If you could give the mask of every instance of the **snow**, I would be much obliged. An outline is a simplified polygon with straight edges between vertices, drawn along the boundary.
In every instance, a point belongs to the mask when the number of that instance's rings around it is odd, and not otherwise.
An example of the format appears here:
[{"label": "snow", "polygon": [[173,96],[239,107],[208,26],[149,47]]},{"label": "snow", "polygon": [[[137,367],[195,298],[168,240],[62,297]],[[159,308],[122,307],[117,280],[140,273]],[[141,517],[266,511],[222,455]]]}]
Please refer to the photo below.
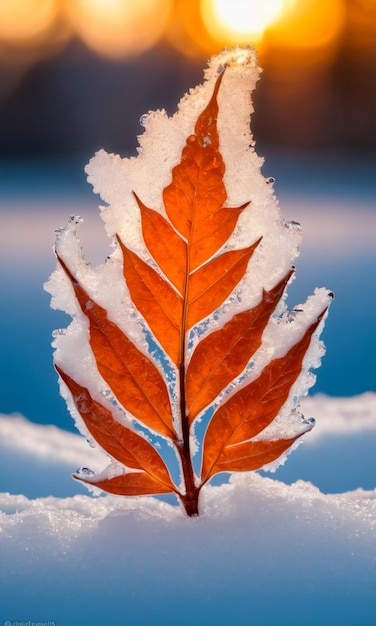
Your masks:
[{"label": "snow", "polygon": [[[84,464],[99,470],[105,461],[98,448],[91,449],[82,437],[51,426],[32,424],[24,416],[0,416],[0,452],[3,480],[11,486],[19,467],[18,490],[0,494],[0,556],[1,562],[0,621],[53,621],[60,626],[177,624],[256,626],[298,625],[317,626],[367,626],[373,624],[375,608],[376,490],[359,489],[338,494],[324,494],[313,484],[299,480],[290,486],[278,481],[278,472],[270,478],[254,473],[233,475],[228,484],[206,487],[203,493],[203,515],[196,519],[186,518],[180,508],[152,497],[124,498],[106,495],[97,498],[83,495],[83,488],[70,478],[71,471]],[[358,432],[369,438],[376,430],[376,394],[369,392],[353,398],[331,398],[320,394],[302,400],[304,413],[317,417],[316,437],[307,438],[302,451],[320,447],[323,438],[335,433],[342,439],[351,438]],[[21,493],[29,492],[50,470],[55,480],[47,493],[58,494],[66,480],[71,482],[70,497],[27,497]]]},{"label": "snow", "polygon": [[197,520],[186,520],[177,510],[149,498],[144,499],[135,507],[131,500],[119,501],[112,497],[93,499],[83,496],[60,500],[52,498],[30,501],[21,496],[3,496],[2,506],[5,510],[1,544],[2,562],[9,565],[2,569],[2,616],[6,619],[24,619],[53,620],[62,626],[92,624],[229,624],[262,626],[280,624],[372,624],[372,617],[375,549],[374,544],[375,496],[322,496],[315,488],[303,483],[288,487],[253,474],[251,479],[238,475],[229,486],[208,489],[205,500],[206,514]]}]

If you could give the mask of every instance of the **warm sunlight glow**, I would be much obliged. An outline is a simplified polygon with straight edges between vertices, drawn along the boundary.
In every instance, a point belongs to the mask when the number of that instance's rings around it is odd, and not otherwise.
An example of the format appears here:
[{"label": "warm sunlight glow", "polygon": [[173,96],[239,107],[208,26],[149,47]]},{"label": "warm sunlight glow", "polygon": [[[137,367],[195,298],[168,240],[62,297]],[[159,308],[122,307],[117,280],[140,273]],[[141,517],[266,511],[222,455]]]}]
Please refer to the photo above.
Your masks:
[{"label": "warm sunlight glow", "polygon": [[154,45],[163,33],[169,17],[171,8],[171,0],[139,0],[132,2],[121,0],[70,0],[68,7],[69,18],[74,28],[87,45],[97,52],[106,56],[120,58],[129,55],[139,54]]},{"label": "warm sunlight glow", "polygon": [[57,9],[57,0],[0,0],[0,39],[4,41],[13,42],[18,42],[21,40],[32,39],[38,37],[51,26],[56,17]]},{"label": "warm sunlight glow", "polygon": [[286,10],[278,21],[271,30],[271,35],[274,42],[287,48],[315,49],[329,45],[337,39],[341,32],[344,23],[345,15],[344,0],[300,0]]},{"label": "warm sunlight glow", "polygon": [[244,43],[257,42],[262,39],[265,29],[278,18],[286,3],[284,0],[201,0],[201,8],[203,20],[208,31],[212,37],[224,43]]}]

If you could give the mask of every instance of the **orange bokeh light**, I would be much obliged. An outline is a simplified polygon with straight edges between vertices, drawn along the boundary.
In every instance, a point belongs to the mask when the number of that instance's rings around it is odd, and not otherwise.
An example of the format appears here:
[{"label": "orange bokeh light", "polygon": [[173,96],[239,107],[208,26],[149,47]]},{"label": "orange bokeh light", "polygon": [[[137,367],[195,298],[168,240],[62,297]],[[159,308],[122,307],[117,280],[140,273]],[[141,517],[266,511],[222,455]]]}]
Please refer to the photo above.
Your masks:
[{"label": "orange bokeh light", "polygon": [[329,45],[337,39],[342,30],[345,17],[345,11],[344,0],[287,0],[201,0],[201,6],[202,18],[210,37],[224,45],[228,45],[252,43],[261,44],[267,33],[269,43],[289,49],[315,49]]},{"label": "orange bokeh light", "polygon": [[343,27],[345,18],[345,9],[344,0],[301,0],[286,4],[285,10],[281,14],[280,18],[270,29],[270,35],[276,45],[294,49],[315,49],[329,45],[338,39]]},{"label": "orange bokeh light", "polygon": [[156,44],[166,28],[171,9],[171,0],[137,0],[130,2],[122,0],[69,0],[67,4],[67,12],[68,18],[74,30],[90,48],[107,57],[118,58],[139,54]]},{"label": "orange bokeh light", "polygon": [[33,40],[40,37],[50,29],[56,19],[58,12],[58,4],[57,0],[2,0],[0,3],[0,39],[4,42],[12,44],[16,43],[27,44],[28,40]]},{"label": "orange bokeh light", "polygon": [[201,8],[202,18],[206,28],[212,37],[223,44],[238,44],[255,43],[261,41],[267,27],[279,17],[286,3],[285,0],[201,0]]}]

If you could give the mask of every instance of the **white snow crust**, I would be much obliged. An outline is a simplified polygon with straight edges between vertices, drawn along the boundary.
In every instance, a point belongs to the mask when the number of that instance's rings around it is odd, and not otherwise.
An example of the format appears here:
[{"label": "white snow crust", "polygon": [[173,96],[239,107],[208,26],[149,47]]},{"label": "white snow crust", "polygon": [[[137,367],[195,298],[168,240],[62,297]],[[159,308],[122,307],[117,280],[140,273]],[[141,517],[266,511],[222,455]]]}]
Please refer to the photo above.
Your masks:
[{"label": "white snow crust", "polygon": [[237,626],[315,625],[367,626],[373,624],[375,604],[375,555],[376,492],[357,492],[325,496],[309,483],[299,482],[291,486],[253,474],[232,476],[230,484],[206,489],[204,495],[204,515],[197,519],[186,519],[179,509],[151,498],[128,499],[106,496],[95,499],[80,495],[65,499],[49,498],[30,500],[21,495],[1,494],[0,533],[1,579],[1,617],[5,620],[53,620],[61,626],[140,625],[233,624]]},{"label": "white snow crust", "polygon": [[[311,483],[299,481],[290,486],[269,478],[253,473],[232,475],[229,484],[205,487],[202,496],[202,516],[196,519],[187,518],[181,509],[152,497],[124,498],[106,495],[96,498],[78,494],[82,486],[68,477],[81,463],[98,471],[105,464],[100,450],[90,448],[82,437],[51,426],[34,425],[20,415],[0,416],[0,452],[1,474],[11,486],[14,472],[20,467],[23,491],[0,494],[0,621],[55,622],[55,626],[156,625],[257,626],[372,626],[375,612],[376,556],[376,490],[357,489],[346,493],[325,495]],[[354,433],[376,433],[376,394],[369,392],[353,398],[332,398],[319,394],[302,400],[302,411],[318,418],[317,435],[307,438],[305,446],[319,447],[324,434],[350,439]],[[41,480],[43,474],[51,473],[54,480],[49,493],[57,493],[65,475],[78,495],[69,497],[26,498],[29,486]]]}]

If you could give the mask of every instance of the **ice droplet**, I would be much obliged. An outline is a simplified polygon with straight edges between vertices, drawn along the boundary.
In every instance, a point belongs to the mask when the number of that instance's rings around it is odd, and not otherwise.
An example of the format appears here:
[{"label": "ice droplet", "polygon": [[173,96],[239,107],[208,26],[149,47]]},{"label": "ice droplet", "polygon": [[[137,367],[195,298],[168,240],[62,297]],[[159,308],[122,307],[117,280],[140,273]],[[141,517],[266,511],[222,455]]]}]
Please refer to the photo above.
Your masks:
[{"label": "ice droplet", "polygon": [[77,469],[76,474],[78,476],[85,477],[89,477],[94,475],[94,471],[86,467],[82,467]]},{"label": "ice droplet", "polygon": [[148,116],[148,114],[144,114],[139,118],[139,122],[142,127],[146,128],[147,124]]},{"label": "ice droplet", "polygon": [[301,226],[299,222],[291,220],[291,221],[285,223],[286,228],[296,230],[300,230],[301,228]]},{"label": "ice droplet", "polygon": [[315,418],[311,417],[312,418],[306,418],[302,421],[304,421],[304,424],[310,424],[314,425],[316,421]]},{"label": "ice droplet", "polygon": [[303,423],[304,431],[302,432],[309,432],[315,426],[316,420],[312,417],[313,418],[309,418],[303,419]]},{"label": "ice droplet", "polygon": [[52,335],[53,337],[54,338],[61,335],[66,335],[66,330],[68,329],[64,329],[60,328],[61,329],[56,329],[52,331]]},{"label": "ice droplet", "polygon": [[72,223],[77,225],[78,224],[83,222],[83,218],[81,216],[75,215],[77,216],[70,216],[68,223],[70,224]]},{"label": "ice droplet", "polygon": [[266,179],[266,183],[269,184],[273,184],[275,182],[275,178],[273,177],[269,177]]}]

